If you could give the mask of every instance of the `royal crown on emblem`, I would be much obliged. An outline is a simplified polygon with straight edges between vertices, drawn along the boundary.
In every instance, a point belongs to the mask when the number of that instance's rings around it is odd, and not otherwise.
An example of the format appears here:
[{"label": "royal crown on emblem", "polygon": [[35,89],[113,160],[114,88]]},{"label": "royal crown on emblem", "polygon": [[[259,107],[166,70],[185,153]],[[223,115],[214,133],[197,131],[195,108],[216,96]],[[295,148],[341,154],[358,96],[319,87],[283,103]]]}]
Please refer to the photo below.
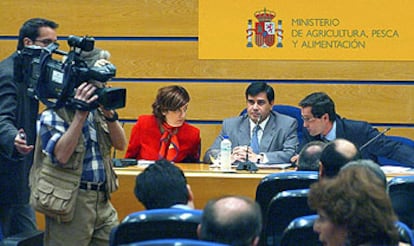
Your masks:
[{"label": "royal crown on emblem", "polygon": [[266,10],[266,8],[265,8],[262,10],[257,11],[254,13],[255,17],[260,21],[258,22],[268,22],[272,20],[276,15],[277,14],[273,11]]}]

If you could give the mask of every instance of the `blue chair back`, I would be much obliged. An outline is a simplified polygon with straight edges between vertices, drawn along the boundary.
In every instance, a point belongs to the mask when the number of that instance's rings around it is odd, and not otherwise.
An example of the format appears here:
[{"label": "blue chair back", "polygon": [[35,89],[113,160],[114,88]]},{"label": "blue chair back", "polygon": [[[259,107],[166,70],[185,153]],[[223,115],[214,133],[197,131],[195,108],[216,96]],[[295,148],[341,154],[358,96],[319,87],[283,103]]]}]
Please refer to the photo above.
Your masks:
[{"label": "blue chair back", "polygon": [[[297,120],[298,127],[297,128],[297,132],[299,143],[300,144],[302,143],[303,137],[303,121],[300,108],[294,106],[288,105],[277,104],[273,106],[272,110],[281,114],[287,115]],[[239,114],[242,115],[244,114],[248,111],[245,109]]]},{"label": "blue chair back", "polygon": [[[378,157],[378,162],[380,165],[384,165],[403,166],[410,166],[410,165],[398,162],[399,161],[392,160],[385,157],[380,157],[382,156]],[[398,142],[414,147],[414,140],[413,140],[409,138],[398,136],[393,136],[391,135],[386,137],[394,141]]]},{"label": "blue chair back", "polygon": [[142,211],[133,213],[127,216],[119,225],[112,229],[110,237],[110,245],[112,246],[148,240],[172,238],[177,238],[198,239],[197,230],[198,225],[201,221],[202,214],[202,210],[191,210],[169,208],[165,209],[155,209]]},{"label": "blue chair back", "polygon": [[317,212],[309,208],[307,201],[309,189],[297,189],[295,190],[291,190],[283,191],[279,193],[271,200],[269,205],[266,219],[267,223],[264,227],[264,240],[266,240],[266,245],[280,245],[281,238],[285,229],[286,229],[290,222],[299,217],[307,215],[312,215]]},{"label": "blue chair back", "polygon": [[400,221],[397,221],[396,224],[399,234],[400,237],[400,241],[408,244],[412,246],[414,246],[414,237],[413,232],[407,225]]},{"label": "blue chair back", "polygon": [[192,239],[183,239],[179,238],[181,239],[161,239],[151,240],[133,243],[127,244],[123,244],[123,246],[225,246],[228,244],[223,244],[212,242],[198,240]]},{"label": "blue chair back", "polygon": [[309,215],[307,216],[299,217],[290,222],[288,226],[283,233],[280,246],[295,246],[299,245],[316,246],[322,246],[322,243],[318,240],[319,237],[317,233],[313,231],[313,225],[318,217],[318,215]]},{"label": "blue chair back", "polygon": [[265,176],[260,182],[256,190],[256,200],[260,206],[262,211],[264,222],[265,223],[268,206],[272,198],[280,192],[288,190],[301,189],[306,189],[310,187],[310,185],[318,180],[318,171],[290,171],[288,172],[283,172],[275,173]]},{"label": "blue chair back", "polygon": [[391,200],[393,208],[399,219],[402,222],[412,229],[414,229],[414,176],[401,176],[399,177],[395,177],[391,179],[388,183],[388,190],[389,196]]}]

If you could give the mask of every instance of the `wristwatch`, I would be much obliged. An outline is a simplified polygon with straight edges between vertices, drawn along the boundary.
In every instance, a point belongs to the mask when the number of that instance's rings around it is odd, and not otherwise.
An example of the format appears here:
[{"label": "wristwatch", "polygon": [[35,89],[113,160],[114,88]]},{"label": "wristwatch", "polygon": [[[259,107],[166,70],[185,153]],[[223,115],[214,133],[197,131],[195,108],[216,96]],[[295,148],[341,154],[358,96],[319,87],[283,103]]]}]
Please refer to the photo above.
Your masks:
[{"label": "wristwatch", "polygon": [[113,114],[113,116],[111,118],[104,116],[105,120],[109,122],[114,122],[118,120],[119,118],[118,119],[118,114],[114,109]]}]

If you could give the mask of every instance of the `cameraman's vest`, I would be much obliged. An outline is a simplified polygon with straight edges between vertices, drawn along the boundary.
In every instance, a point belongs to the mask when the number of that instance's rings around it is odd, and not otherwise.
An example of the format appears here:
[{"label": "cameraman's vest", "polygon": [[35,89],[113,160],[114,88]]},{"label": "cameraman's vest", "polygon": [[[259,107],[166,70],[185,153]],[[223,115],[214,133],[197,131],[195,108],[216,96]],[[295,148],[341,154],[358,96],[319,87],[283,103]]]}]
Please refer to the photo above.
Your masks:
[{"label": "cameraman's vest", "polygon": [[[85,146],[83,137],[81,137],[72,155],[67,163],[63,166],[52,164],[50,156],[42,151],[41,136],[38,136],[36,142],[33,165],[30,172],[30,186],[32,186],[37,174],[41,169],[43,164],[44,165],[52,166],[57,169],[68,173],[69,174],[78,176],[80,181],[82,170],[83,162],[85,154]],[[106,194],[109,200],[111,193],[117,190],[119,183],[116,175],[113,169],[113,165],[110,152],[112,147],[107,124],[102,114],[97,110],[94,114],[94,120],[99,147],[102,155],[106,178]],[[75,111],[65,108],[61,108],[55,111],[64,121],[70,124],[74,117]]]}]

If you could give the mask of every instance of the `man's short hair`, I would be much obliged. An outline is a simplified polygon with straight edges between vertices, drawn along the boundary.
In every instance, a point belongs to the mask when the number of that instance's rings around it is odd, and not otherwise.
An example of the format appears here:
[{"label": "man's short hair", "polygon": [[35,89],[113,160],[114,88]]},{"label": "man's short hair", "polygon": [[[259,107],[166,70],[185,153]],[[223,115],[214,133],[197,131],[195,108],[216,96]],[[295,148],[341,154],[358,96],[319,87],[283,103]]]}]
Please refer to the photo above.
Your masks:
[{"label": "man's short hair", "polygon": [[302,148],[302,149],[299,154],[297,168],[297,170],[302,171],[318,171],[319,169],[320,158],[322,151],[325,146],[325,143],[321,141],[312,141],[308,143]]},{"label": "man's short hair", "polygon": [[226,196],[217,199],[213,199],[208,202],[203,211],[200,233],[200,239],[208,241],[212,241],[232,245],[237,245],[241,246],[246,245],[251,245],[254,240],[260,236],[262,225],[262,217],[259,205],[253,200],[247,197],[241,196]]},{"label": "man's short hair", "polygon": [[342,167],[349,162],[356,160],[361,159],[361,155],[359,151],[355,145],[351,142],[345,139],[336,139],[333,141],[328,143],[324,148],[321,154],[320,160],[323,170],[322,177],[333,177],[337,175]]},{"label": "man's short hair", "polygon": [[270,103],[274,102],[275,96],[275,94],[273,88],[266,83],[264,82],[252,82],[247,88],[245,93],[246,101],[249,95],[254,97],[260,93],[265,92],[267,96],[267,98],[269,102]]},{"label": "man's short hair", "polygon": [[188,204],[189,193],[185,176],[181,169],[167,160],[163,159],[157,161],[153,164],[151,164],[141,173],[136,178],[136,182],[134,192],[138,200],[144,205],[146,209],[167,208],[179,204]]},{"label": "man's short hair", "polygon": [[336,117],[335,104],[334,102],[326,93],[322,92],[316,92],[307,96],[299,102],[299,106],[303,108],[308,107],[312,107],[311,112],[315,118],[320,118],[326,113],[327,113],[331,122],[335,121]]},{"label": "man's short hair", "polygon": [[39,36],[39,28],[44,27],[49,27],[53,29],[57,29],[58,28],[58,24],[53,21],[41,18],[34,18],[27,20],[22,26],[19,31],[19,36],[18,41],[17,50],[21,50],[25,47],[23,39],[27,37],[28,38],[34,42]]}]

